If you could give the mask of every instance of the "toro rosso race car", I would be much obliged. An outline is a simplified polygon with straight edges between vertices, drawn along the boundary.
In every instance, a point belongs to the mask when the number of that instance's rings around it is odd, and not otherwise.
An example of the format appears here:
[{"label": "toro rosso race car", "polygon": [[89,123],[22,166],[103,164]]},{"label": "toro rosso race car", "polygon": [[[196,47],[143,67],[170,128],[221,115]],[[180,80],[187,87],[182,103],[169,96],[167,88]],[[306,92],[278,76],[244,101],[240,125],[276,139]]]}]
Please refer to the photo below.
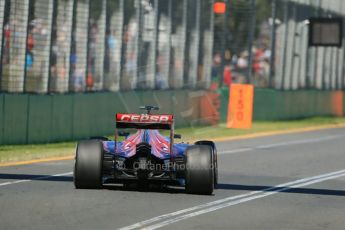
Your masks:
[{"label": "toro rosso race car", "polygon": [[[87,140],[80,141],[77,146],[74,170],[74,184],[77,189],[97,189],[108,184],[122,184],[127,185],[132,183],[145,184],[158,183],[164,185],[184,186],[187,193],[197,194],[212,194],[217,182],[218,173],[217,170],[217,153],[215,144],[211,141],[197,141],[192,145],[185,143],[174,143],[174,139],[180,138],[182,136],[174,133],[174,119],[173,115],[160,114],[151,114],[151,110],[158,110],[158,107],[150,106],[140,107],[148,111],[144,114],[116,114],[116,119],[115,140],[113,141],[103,137],[94,138]],[[136,131],[131,134],[127,131],[131,129]],[[162,135],[160,132],[166,132],[167,136]]]}]

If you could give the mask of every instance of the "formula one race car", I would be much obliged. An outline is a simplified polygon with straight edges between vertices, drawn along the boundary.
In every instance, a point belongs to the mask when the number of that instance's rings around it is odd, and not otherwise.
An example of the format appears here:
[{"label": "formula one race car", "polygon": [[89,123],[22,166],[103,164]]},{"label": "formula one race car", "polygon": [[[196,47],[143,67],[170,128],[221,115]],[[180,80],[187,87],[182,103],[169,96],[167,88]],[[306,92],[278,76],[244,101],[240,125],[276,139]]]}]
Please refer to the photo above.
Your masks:
[{"label": "formula one race car", "polygon": [[[113,141],[103,137],[98,137],[87,140],[80,141],[77,146],[74,170],[74,184],[77,189],[96,189],[108,184],[128,184],[133,183],[144,184],[157,183],[163,185],[185,186],[186,192],[196,194],[212,194],[214,189],[217,184],[218,175],[217,162],[217,153],[215,144],[211,141],[197,141],[192,145],[185,143],[174,143],[174,139],[181,138],[181,135],[174,134],[174,120],[173,115],[159,114],[151,114],[151,110],[158,110],[158,107],[150,106],[140,107],[148,111],[144,114],[116,114],[116,121],[115,140]],[[165,132],[170,131],[169,137],[163,136],[159,131]],[[128,133],[128,129],[136,129],[133,134]]]}]

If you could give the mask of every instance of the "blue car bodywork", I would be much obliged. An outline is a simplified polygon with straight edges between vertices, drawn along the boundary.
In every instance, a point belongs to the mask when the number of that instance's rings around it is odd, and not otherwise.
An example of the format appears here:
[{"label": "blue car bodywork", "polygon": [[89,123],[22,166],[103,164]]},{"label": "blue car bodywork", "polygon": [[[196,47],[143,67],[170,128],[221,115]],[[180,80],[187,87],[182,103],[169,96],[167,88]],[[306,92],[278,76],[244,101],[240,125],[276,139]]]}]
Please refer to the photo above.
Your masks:
[{"label": "blue car bodywork", "polygon": [[113,141],[102,141],[104,153],[107,159],[111,159],[114,163],[112,168],[108,170],[108,177],[105,173],[105,181],[113,181],[123,183],[130,182],[134,180],[147,181],[164,181],[164,183],[179,185],[184,185],[184,178],[183,169],[179,169],[179,166],[184,165],[186,148],[187,149],[190,145],[186,143],[171,143],[171,138],[163,135],[156,129],[139,129],[133,134],[128,136],[122,141],[117,141],[118,137]]},{"label": "blue car bodywork", "polygon": [[[151,152],[154,156],[162,160],[169,160],[172,154],[172,158],[180,157],[184,157],[185,152],[186,148],[191,145],[184,143],[177,143],[173,144],[173,148],[171,154],[169,149],[170,143],[169,138],[164,136],[160,134],[158,130],[138,130],[136,133],[129,137],[125,140],[116,142],[114,141],[103,141],[103,147],[105,151],[113,155],[118,157],[129,158],[135,156],[135,145],[144,142],[149,144],[154,147],[154,151]],[[116,145],[116,151],[114,150]],[[134,138],[135,142],[132,141]]]}]

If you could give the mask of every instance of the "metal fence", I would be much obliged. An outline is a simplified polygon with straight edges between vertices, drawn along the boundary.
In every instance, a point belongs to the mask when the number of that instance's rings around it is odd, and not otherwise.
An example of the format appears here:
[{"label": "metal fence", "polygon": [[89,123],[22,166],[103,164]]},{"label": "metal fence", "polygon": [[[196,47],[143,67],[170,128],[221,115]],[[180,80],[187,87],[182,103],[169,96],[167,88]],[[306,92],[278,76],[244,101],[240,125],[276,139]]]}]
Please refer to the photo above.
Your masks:
[{"label": "metal fence", "polygon": [[[275,50],[274,75],[272,79],[272,86],[278,89],[293,90],[307,88],[313,88],[327,90],[344,89],[345,78],[344,63],[345,47],[315,47],[308,47],[308,20],[313,17],[340,18],[344,21],[345,15],[345,2],[341,0],[275,0],[276,3],[275,8],[277,15],[275,23],[276,27],[275,33],[276,37]],[[345,35],[342,40],[345,41]]]},{"label": "metal fence", "polygon": [[211,80],[213,45],[213,0],[0,0],[0,26],[1,78],[0,83],[2,92],[57,93],[95,91],[112,91],[137,89],[198,88],[204,88],[208,86]]},{"label": "metal fence", "polygon": [[[308,20],[312,17],[340,17],[344,19],[345,3],[341,0],[224,0],[228,6],[225,16],[213,14],[213,0],[0,0],[0,92],[54,93],[146,89],[207,88],[211,81],[216,81],[226,86],[230,77],[233,82],[245,82],[252,83],[259,87],[269,87],[286,90],[293,90],[309,88],[324,89],[345,89],[344,47],[308,47]],[[263,21],[259,6],[266,8],[271,8]]]},{"label": "metal fence", "polygon": [[[226,79],[227,75],[232,77],[232,82],[241,83],[245,82],[253,84],[257,87],[272,88],[283,90],[314,89],[328,90],[345,89],[344,51],[345,47],[308,47],[309,19],[315,17],[340,18],[345,19],[345,0],[224,0],[229,6],[227,25],[223,28],[221,21],[224,19],[220,16],[215,15],[213,75],[224,76],[223,85],[227,83]],[[345,45],[345,32],[342,39]],[[225,44],[220,43],[224,38]],[[224,72],[220,74],[223,70],[224,65]]]}]

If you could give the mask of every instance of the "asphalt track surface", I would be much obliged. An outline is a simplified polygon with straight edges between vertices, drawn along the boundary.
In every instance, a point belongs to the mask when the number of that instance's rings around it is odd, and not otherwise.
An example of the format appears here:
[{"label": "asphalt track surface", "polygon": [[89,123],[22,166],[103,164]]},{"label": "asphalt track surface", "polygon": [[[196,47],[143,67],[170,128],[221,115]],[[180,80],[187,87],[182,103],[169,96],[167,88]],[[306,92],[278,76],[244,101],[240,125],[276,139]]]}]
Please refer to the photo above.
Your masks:
[{"label": "asphalt track surface", "polygon": [[299,229],[334,229],[345,230],[345,129],[330,129],[305,133],[281,135],[217,143],[219,154],[219,187],[212,196],[188,195],[183,190],[175,188],[163,189],[151,189],[147,191],[125,190],[121,187],[116,187],[99,190],[75,190],[72,180],[72,171],[73,161],[58,161],[0,168],[0,229],[114,229],[188,229],[282,229],[286,230]]}]

